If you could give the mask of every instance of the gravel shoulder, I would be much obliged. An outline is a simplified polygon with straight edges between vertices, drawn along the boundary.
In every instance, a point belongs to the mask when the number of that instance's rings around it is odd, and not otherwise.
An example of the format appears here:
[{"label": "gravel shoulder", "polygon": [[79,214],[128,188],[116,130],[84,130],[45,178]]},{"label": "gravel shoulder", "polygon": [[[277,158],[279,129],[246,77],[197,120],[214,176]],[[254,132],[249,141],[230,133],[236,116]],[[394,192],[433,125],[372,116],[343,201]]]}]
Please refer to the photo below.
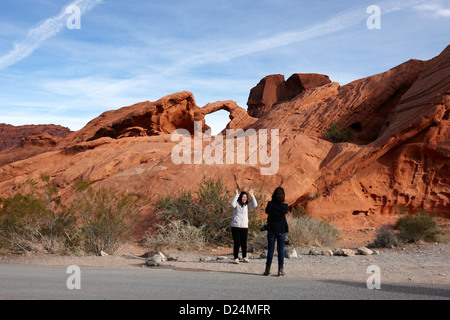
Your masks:
[{"label": "gravel shoulder", "polygon": [[[297,248],[298,258],[285,259],[285,271],[288,277],[311,279],[346,280],[364,282],[371,276],[367,272],[367,267],[375,265],[381,268],[381,283],[394,283],[435,284],[440,286],[448,287],[450,296],[450,244],[425,244],[398,249],[381,249],[377,255],[363,255],[357,254],[351,257],[335,256],[309,255],[310,248]],[[232,248],[218,248],[207,251],[197,252],[163,252],[166,256],[176,260],[163,261],[157,268],[164,268],[182,271],[219,272],[259,275],[263,273],[266,260],[260,257],[260,253],[254,253],[248,263],[233,264]],[[59,266],[77,265],[80,267],[87,266],[111,268],[151,268],[144,265],[146,258],[142,256],[143,249],[129,246],[119,251],[116,255],[100,257],[94,256],[65,256],[43,255],[0,255],[0,264],[29,264]],[[277,272],[277,260],[275,255],[271,273]]]}]

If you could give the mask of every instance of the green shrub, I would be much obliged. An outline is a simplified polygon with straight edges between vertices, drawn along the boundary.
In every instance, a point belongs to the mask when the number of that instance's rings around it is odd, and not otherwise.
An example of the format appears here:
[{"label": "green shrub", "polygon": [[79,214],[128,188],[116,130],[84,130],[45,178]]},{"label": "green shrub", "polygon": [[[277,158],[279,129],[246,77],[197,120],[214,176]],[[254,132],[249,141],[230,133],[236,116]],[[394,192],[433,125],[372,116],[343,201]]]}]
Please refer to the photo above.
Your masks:
[{"label": "green shrub", "polygon": [[349,129],[348,129],[344,131],[338,127],[338,125],[334,123],[331,123],[328,128],[326,132],[326,137],[329,141],[334,143],[349,142],[353,141],[354,136],[353,132]]},{"label": "green shrub", "polygon": [[0,246],[9,250],[27,252],[45,252],[53,254],[65,254],[86,249],[96,254],[105,251],[109,253],[114,253],[118,246],[126,240],[136,225],[142,198],[119,193],[114,189],[100,189],[95,192],[87,181],[78,182],[76,188],[76,200],[68,206],[62,205],[59,197],[57,188],[50,182],[50,178],[46,176],[40,176],[43,184],[39,186],[36,181],[30,180],[21,186],[21,191],[12,197],[0,199]]},{"label": "green shrub", "polygon": [[46,220],[49,220],[49,212],[44,202],[29,195],[23,195],[18,192],[14,197],[0,200],[2,208],[0,214],[0,243],[2,247],[13,250],[30,251],[36,251],[35,243],[37,242],[42,228]]},{"label": "green shrub", "polygon": [[399,218],[396,224],[396,227],[399,232],[399,236],[404,242],[409,243],[417,243],[422,241],[429,242],[440,242],[443,233],[438,224],[432,216],[428,215],[423,212],[419,212],[417,213]]},{"label": "green shrub", "polygon": [[[188,221],[190,225],[203,230],[206,241],[213,244],[218,243],[229,243],[231,239],[230,233],[233,210],[230,204],[234,194],[225,187],[221,178],[216,179],[203,177],[203,178],[194,194],[189,191],[182,190],[176,195],[169,195],[158,200],[155,206],[155,210],[165,224],[178,220]],[[258,204],[258,208],[254,210],[249,210],[249,233],[254,233],[258,231],[262,224],[262,214],[264,210],[264,197],[257,193],[255,194]]]},{"label": "green shrub", "polygon": [[433,242],[443,242],[447,241],[445,236],[438,223],[433,217],[432,215],[428,215],[423,209],[419,209],[411,210],[403,206],[399,206],[394,209],[395,214],[401,216],[397,221],[394,228],[393,226],[389,225],[382,226],[377,232],[375,239],[371,246],[382,248],[389,248],[398,247],[406,243]]},{"label": "green shrub", "polygon": [[101,188],[95,191],[86,181],[82,181],[76,185],[77,198],[72,205],[73,212],[81,219],[82,225],[81,230],[88,250],[99,256],[102,251],[112,254],[127,240],[129,239],[132,231],[136,226],[138,221],[138,216],[141,206],[145,204],[140,197],[122,193],[120,195],[117,189],[109,188]]},{"label": "green shrub", "polygon": [[42,188],[38,188],[37,183],[33,180],[29,180],[21,186],[20,190],[17,194],[10,198],[4,198],[0,199],[0,247],[14,251],[31,252],[36,252],[40,251],[44,252],[60,254],[66,253],[76,246],[79,240],[79,230],[76,225],[76,218],[60,204],[59,200],[56,196],[55,187],[49,183],[47,177],[43,176],[40,179],[46,183]]}]

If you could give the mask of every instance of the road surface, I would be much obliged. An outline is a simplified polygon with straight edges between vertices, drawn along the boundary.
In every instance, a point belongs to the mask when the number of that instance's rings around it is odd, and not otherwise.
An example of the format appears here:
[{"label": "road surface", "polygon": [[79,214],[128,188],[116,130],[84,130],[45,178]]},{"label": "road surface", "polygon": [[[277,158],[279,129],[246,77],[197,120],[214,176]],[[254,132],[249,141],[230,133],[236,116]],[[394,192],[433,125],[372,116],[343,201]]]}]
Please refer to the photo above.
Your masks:
[{"label": "road surface", "polygon": [[[0,264],[0,299],[7,300],[13,299],[86,300],[97,299],[169,300],[276,300],[349,299],[368,300],[415,299],[450,300],[450,287],[446,284],[436,285],[411,283],[399,284],[381,283],[381,290],[368,290],[366,283],[338,280],[305,279],[292,277],[279,278],[275,277],[265,277],[261,275],[235,272],[185,271],[166,269],[81,267],[79,273],[72,271],[68,273],[67,267],[30,265]],[[79,285],[80,289],[67,289]]]}]

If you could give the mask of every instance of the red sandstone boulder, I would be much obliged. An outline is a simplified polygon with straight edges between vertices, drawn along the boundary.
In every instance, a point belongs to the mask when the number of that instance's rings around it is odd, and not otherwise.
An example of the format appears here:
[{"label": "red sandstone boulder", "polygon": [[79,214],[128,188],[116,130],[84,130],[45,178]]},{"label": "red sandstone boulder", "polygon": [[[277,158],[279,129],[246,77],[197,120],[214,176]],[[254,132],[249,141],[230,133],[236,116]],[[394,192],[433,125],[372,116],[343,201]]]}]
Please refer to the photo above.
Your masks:
[{"label": "red sandstone boulder", "polygon": [[276,103],[286,101],[291,99],[303,92],[309,89],[319,87],[331,83],[329,77],[325,75],[315,74],[299,74],[301,73],[292,75],[286,82],[283,75],[270,75],[261,80],[259,84],[251,90],[249,98],[247,103],[248,107],[248,114],[253,117],[258,118],[264,114],[269,112]]}]

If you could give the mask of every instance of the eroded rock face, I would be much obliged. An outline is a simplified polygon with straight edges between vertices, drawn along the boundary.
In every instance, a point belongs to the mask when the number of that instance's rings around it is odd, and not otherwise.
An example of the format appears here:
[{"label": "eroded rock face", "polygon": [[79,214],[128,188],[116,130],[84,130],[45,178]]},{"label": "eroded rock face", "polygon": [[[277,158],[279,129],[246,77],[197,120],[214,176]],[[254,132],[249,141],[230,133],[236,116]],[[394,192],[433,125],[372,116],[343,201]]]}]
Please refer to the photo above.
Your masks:
[{"label": "eroded rock face", "polygon": [[66,143],[71,144],[95,140],[101,138],[107,137],[117,139],[126,137],[155,136],[163,134],[169,134],[178,129],[186,129],[193,133],[194,131],[194,114],[199,108],[196,104],[192,93],[185,91],[167,96],[155,102],[144,102],[117,110],[109,111],[104,113],[90,122],[81,130],[67,137]]},{"label": "eroded rock face", "polygon": [[270,112],[261,116],[255,126],[259,128],[268,127],[283,127],[321,138],[325,138],[325,133],[330,124],[334,123],[344,130],[351,129],[354,133],[356,143],[364,145],[376,140],[387,128],[393,111],[404,93],[408,91],[424,68],[424,62],[416,60],[411,60],[384,73],[358,80],[344,86],[340,87],[338,83],[330,83],[304,91],[289,101],[279,102],[273,107]]},{"label": "eroded rock face", "polygon": [[[441,55],[427,62],[411,61],[391,70],[402,72],[389,83],[388,91],[398,84],[396,93],[387,103],[389,109],[381,126],[377,124],[378,133],[365,144],[358,146],[354,144],[340,144],[333,148],[321,166],[322,175],[316,185],[324,191],[324,196],[314,201],[299,200],[307,206],[308,211],[317,216],[326,216],[325,212],[329,212],[331,220],[356,219],[360,221],[368,221],[381,214],[391,214],[397,205],[405,206],[412,209],[421,208],[450,217],[450,183],[448,174],[450,167],[450,137],[448,132],[450,101],[450,46]],[[370,100],[377,101],[376,95]],[[366,114],[367,118],[372,118],[371,114]],[[350,211],[354,216],[348,216]],[[366,107],[360,112],[365,112]]]},{"label": "eroded rock face", "polygon": [[[50,176],[66,200],[70,199],[72,183],[81,178],[91,180],[98,187],[116,187],[123,191],[150,196],[154,200],[161,196],[195,188],[203,176],[220,177],[230,190],[235,189],[235,176],[242,187],[257,189],[261,186],[267,198],[280,183],[285,189],[287,202],[292,206],[303,205],[309,214],[335,223],[338,227],[350,229],[377,227],[392,218],[396,206],[418,207],[450,217],[450,143],[449,125],[450,91],[450,46],[441,55],[429,61],[411,60],[386,72],[341,86],[325,77],[298,74],[285,81],[283,76],[269,76],[251,92],[249,101],[253,101],[255,108],[248,113],[232,101],[222,101],[209,104],[202,108],[197,106],[191,92],[182,92],[167,96],[155,102],[147,102],[105,113],[93,120],[83,129],[69,135],[55,145],[48,139],[27,140],[21,150],[42,150],[31,157],[2,163],[2,159],[13,159],[8,151],[0,152],[0,194],[6,196],[14,192],[21,183],[31,178],[38,180],[42,173]],[[230,113],[229,129],[280,129],[280,161],[277,175],[261,176],[261,164],[199,165],[191,164],[175,165],[170,154],[178,142],[171,141],[171,132],[182,127],[193,133],[195,121],[201,121],[203,132],[209,128],[205,122],[205,115],[224,109]],[[346,143],[331,143],[325,139],[325,133],[331,122],[354,132],[355,141]]]},{"label": "eroded rock face", "polygon": [[319,87],[331,83],[329,77],[325,75],[315,74],[302,74],[300,73],[292,75],[286,82],[284,75],[271,75],[263,78],[257,86],[252,89],[247,103],[248,107],[248,114],[253,117],[259,118],[264,114],[269,112],[276,103],[290,100],[308,89]]}]

